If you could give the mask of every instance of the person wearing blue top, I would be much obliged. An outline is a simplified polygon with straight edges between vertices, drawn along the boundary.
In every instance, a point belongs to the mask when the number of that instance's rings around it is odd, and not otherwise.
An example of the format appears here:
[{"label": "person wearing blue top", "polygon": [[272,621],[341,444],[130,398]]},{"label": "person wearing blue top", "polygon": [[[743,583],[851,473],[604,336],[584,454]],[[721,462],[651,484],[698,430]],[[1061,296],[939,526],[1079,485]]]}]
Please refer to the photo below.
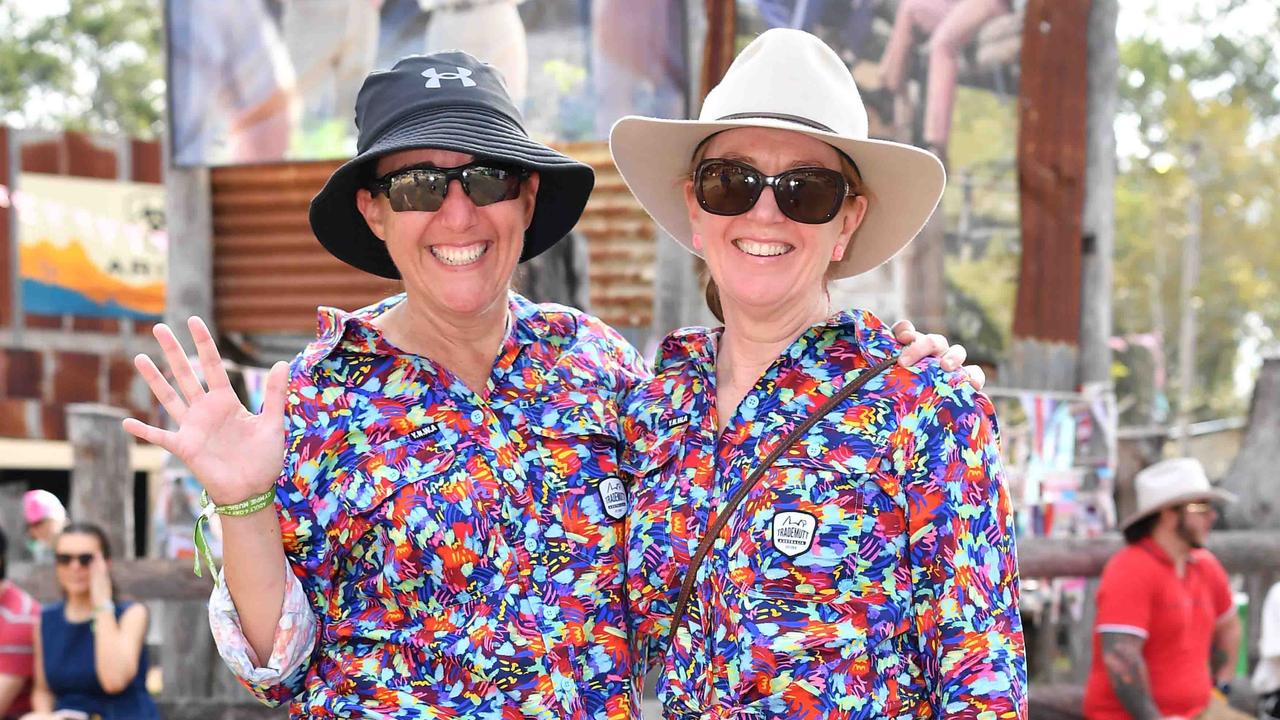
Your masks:
[{"label": "person wearing blue top", "polygon": [[31,711],[22,720],[48,720],[83,717],[105,720],[158,720],[159,714],[144,684],[148,661],[145,645],[148,617],[145,605],[126,602],[117,604],[109,570],[111,548],[102,529],[89,523],[72,523],[65,528],[55,542],[56,575],[64,600],[43,608],[35,636],[36,672]]}]

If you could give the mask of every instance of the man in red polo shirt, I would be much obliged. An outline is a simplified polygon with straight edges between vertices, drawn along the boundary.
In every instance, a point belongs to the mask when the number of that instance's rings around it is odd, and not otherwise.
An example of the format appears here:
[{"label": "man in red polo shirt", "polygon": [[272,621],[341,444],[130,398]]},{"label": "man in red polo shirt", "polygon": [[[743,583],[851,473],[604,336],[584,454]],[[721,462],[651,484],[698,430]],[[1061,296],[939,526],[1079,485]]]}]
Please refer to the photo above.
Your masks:
[{"label": "man in red polo shirt", "polygon": [[29,699],[34,660],[33,647],[33,632],[40,607],[30,596],[6,579],[7,565],[7,538],[0,529],[0,718],[16,718],[31,709]]},{"label": "man in red polo shirt", "polygon": [[1233,501],[1232,495],[1212,488],[1200,463],[1190,457],[1160,462],[1140,472],[1135,480],[1138,510],[1121,525],[1128,545],[1108,561],[1099,584],[1092,665],[1086,688],[1084,708],[1087,720],[1168,720],[1172,718],[1207,720],[1248,720],[1249,716],[1231,709],[1214,690],[1232,679],[1241,632],[1226,572],[1204,544],[1216,516],[1211,501]]}]

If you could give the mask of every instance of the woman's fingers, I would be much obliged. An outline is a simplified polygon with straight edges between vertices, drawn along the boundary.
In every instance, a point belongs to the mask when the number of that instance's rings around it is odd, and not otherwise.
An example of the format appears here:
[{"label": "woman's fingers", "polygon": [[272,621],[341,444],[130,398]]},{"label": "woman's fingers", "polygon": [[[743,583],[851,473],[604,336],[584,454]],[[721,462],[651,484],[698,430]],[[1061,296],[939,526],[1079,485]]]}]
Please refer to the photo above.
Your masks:
[{"label": "woman's fingers", "polygon": [[160,345],[173,376],[188,405],[193,404],[204,395],[204,389],[194,371],[175,335],[167,325],[160,323],[153,328],[153,334]]},{"label": "woman's fingers", "polygon": [[229,388],[230,382],[219,352],[208,328],[201,318],[194,316],[188,319],[188,328],[191,334],[204,375],[205,382],[210,391]]},{"label": "woman's fingers", "polygon": [[176,448],[176,433],[155,427],[142,422],[134,418],[126,418],[122,423],[124,430],[135,437],[164,449],[175,455],[178,455]]},{"label": "woman's fingers", "polygon": [[967,350],[961,345],[956,344],[950,346],[943,354],[940,360],[940,364],[944,370],[951,371],[955,370],[963,366],[967,356]]},{"label": "woman's fingers", "polygon": [[901,351],[900,358],[900,365],[907,367],[913,366],[926,357],[939,357],[947,350],[949,346],[944,337],[936,334],[921,334],[917,333],[914,340]]},{"label": "woman's fingers", "polygon": [[149,356],[140,353],[134,360],[134,365],[154,395],[175,422],[181,424],[186,414],[187,407],[183,400],[164,377]]},{"label": "woman's fingers", "polygon": [[282,426],[287,394],[288,364],[284,362],[278,362],[273,365],[268,374],[264,389],[263,407],[260,412],[263,416],[274,419],[279,419]]},{"label": "woman's fingers", "polygon": [[901,320],[892,325],[892,331],[895,338],[904,345],[908,345],[916,339],[918,334],[912,322],[905,320]]},{"label": "woman's fingers", "polygon": [[969,384],[976,390],[982,390],[986,383],[986,379],[985,372],[981,366],[977,365],[966,365],[963,370],[968,377]]}]

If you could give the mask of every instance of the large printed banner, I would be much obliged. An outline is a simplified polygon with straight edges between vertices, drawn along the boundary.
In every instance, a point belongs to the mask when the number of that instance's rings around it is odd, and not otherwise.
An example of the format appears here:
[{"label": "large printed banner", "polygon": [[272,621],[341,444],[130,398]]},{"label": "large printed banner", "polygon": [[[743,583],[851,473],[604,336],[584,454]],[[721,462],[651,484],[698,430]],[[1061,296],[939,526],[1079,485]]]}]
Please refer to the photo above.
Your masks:
[{"label": "large printed banner", "polygon": [[370,70],[387,68],[406,54],[462,49],[499,68],[525,118],[526,130],[541,141],[568,141],[604,138],[613,121],[628,113],[675,117],[685,116],[688,79],[684,0],[308,0],[167,0],[170,106],[174,163],[181,166],[216,165],[350,157],[355,150],[354,105],[359,86]]},{"label": "large printed banner", "polygon": [[159,320],[164,308],[167,245],[163,185],[23,172],[19,189],[8,198],[16,212],[22,301],[25,312],[56,315],[65,314]]}]

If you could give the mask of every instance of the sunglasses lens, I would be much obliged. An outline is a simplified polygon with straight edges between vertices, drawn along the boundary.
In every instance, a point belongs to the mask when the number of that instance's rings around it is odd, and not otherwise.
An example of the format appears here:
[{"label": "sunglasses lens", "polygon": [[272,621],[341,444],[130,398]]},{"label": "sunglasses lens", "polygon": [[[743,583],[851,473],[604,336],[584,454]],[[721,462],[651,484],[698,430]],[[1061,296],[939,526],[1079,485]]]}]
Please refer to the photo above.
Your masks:
[{"label": "sunglasses lens", "polygon": [[760,193],[762,182],[760,174],[747,167],[734,163],[719,161],[709,161],[702,164],[699,168],[695,184],[696,194],[703,207],[710,212],[723,215],[737,215],[745,212],[753,206]]},{"label": "sunglasses lens", "polygon": [[93,559],[93,555],[86,553],[84,554],[55,554],[55,560],[58,565],[67,566],[76,563],[82,566],[86,567],[90,565]]},{"label": "sunglasses lens", "polygon": [[811,168],[784,173],[775,187],[775,194],[779,208],[786,217],[801,223],[818,224],[830,221],[838,210],[845,193],[845,183],[841,174],[833,170]]},{"label": "sunglasses lens", "polygon": [[468,195],[476,206],[484,206],[518,197],[522,178],[521,174],[507,169],[483,166],[474,166],[466,170],[463,175],[463,183]]},{"label": "sunglasses lens", "polygon": [[444,173],[428,169],[414,169],[392,176],[387,193],[392,210],[396,212],[416,211],[435,212],[443,205],[447,184],[447,177]]}]

